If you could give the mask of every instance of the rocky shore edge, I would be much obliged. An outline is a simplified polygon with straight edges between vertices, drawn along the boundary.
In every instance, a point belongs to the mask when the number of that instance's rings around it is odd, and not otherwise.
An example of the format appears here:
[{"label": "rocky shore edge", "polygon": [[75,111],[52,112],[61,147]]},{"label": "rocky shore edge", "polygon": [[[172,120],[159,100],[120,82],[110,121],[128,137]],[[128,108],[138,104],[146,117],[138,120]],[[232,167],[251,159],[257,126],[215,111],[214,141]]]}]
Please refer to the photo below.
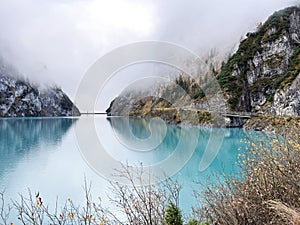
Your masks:
[{"label": "rocky shore edge", "polygon": [[[159,109],[153,109],[147,113],[143,113],[135,111],[131,111],[126,115],[122,116],[127,116],[143,118],[159,118],[165,121],[170,124],[176,125],[199,126],[203,127],[224,128],[242,128],[248,130],[252,130],[275,133],[286,133],[284,132],[291,129],[300,130],[300,116],[282,116],[270,114],[264,114],[250,115],[246,113],[218,113],[216,112],[191,109],[161,108]],[[107,114],[109,116],[113,116],[108,109]]]}]

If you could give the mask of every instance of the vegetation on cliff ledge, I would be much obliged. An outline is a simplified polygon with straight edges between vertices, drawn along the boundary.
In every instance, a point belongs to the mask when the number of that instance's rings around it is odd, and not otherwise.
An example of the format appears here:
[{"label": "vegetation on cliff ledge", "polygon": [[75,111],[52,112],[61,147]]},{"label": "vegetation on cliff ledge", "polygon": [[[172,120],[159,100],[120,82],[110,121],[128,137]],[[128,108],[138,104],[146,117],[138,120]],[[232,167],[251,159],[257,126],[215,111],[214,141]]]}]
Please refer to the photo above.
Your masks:
[{"label": "vegetation on cliff ledge", "polygon": [[258,130],[268,132],[273,132],[277,134],[287,135],[286,134],[286,133],[290,133],[290,130],[293,130],[293,132],[299,132],[300,126],[300,117],[298,116],[292,116],[294,117],[288,116],[287,116],[265,115],[259,115],[259,116],[251,118],[244,126],[245,129],[252,130]]},{"label": "vegetation on cliff ledge", "polygon": [[[227,63],[223,64],[221,71],[217,76],[218,81],[225,92],[230,95],[228,102],[232,110],[246,110],[245,108],[241,108],[238,106],[239,100],[243,93],[247,85],[247,73],[252,70],[250,61],[258,54],[260,54],[263,50],[263,44],[273,42],[279,39],[284,34],[289,33],[290,23],[290,15],[295,11],[299,12],[300,10],[298,7],[292,7],[276,12],[263,24],[259,26],[256,32],[250,33],[247,34],[247,38],[242,41],[236,53],[230,57]],[[290,59],[287,73],[283,76],[276,76],[269,78],[262,78],[262,80],[258,80],[258,83],[252,87],[251,91],[261,90],[262,85],[266,86],[269,85],[274,89],[282,88],[290,84],[300,72],[300,47],[299,45]],[[240,74],[233,74],[234,70],[238,70]],[[281,60],[280,59],[276,59],[277,63]],[[273,99],[270,96],[269,100]],[[273,96],[273,93],[269,94]]]}]

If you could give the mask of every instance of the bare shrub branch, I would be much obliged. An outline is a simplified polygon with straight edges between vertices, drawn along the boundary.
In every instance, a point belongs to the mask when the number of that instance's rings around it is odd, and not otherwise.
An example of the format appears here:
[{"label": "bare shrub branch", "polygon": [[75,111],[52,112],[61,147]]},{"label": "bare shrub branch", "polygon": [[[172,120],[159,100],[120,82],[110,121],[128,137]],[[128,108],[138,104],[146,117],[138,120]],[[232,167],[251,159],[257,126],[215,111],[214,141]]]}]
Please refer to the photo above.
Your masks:
[{"label": "bare shrub branch", "polygon": [[252,147],[240,156],[240,162],[241,172],[232,177],[225,177],[225,181],[215,185],[211,185],[205,189],[205,193],[198,193],[198,198],[203,200],[202,207],[195,210],[196,215],[203,220],[209,220],[211,223],[224,224],[286,224],[291,220],[293,224],[297,224],[295,214],[291,214],[291,208],[296,212],[300,207],[300,136],[297,130],[292,131],[291,128],[285,140],[281,137],[275,137],[270,141],[266,140],[259,143],[255,142],[249,143]]},{"label": "bare shrub branch", "polygon": [[[120,176],[127,179],[131,185],[126,185],[115,182],[111,182],[113,189],[114,196],[110,197],[111,201],[116,207],[126,218],[129,224],[143,224],[147,225],[164,224],[165,220],[166,209],[171,201],[172,202],[177,205],[181,187],[175,180],[174,182],[167,178],[166,180],[158,184],[154,184],[156,179],[148,172],[146,180],[141,177],[145,172],[142,166],[134,171],[127,165],[123,165],[123,169],[117,172],[116,176]],[[135,182],[137,177],[138,183]]]},{"label": "bare shrub branch", "polygon": [[3,192],[0,192],[0,216],[1,222],[0,220],[0,225],[6,225],[11,224],[7,221],[9,221],[10,211],[11,213],[12,207],[9,203],[7,206],[5,200],[4,195],[5,191],[1,191]]}]

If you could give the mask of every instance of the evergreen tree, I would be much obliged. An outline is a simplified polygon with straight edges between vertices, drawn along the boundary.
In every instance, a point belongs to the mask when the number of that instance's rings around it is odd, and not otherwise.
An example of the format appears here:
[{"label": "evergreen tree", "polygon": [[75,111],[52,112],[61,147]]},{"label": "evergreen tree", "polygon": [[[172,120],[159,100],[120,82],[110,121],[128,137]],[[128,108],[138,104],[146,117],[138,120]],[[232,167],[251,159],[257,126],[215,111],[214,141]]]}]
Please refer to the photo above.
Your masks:
[{"label": "evergreen tree", "polygon": [[178,206],[171,202],[166,210],[165,220],[167,225],[183,225],[183,221],[181,211]]}]

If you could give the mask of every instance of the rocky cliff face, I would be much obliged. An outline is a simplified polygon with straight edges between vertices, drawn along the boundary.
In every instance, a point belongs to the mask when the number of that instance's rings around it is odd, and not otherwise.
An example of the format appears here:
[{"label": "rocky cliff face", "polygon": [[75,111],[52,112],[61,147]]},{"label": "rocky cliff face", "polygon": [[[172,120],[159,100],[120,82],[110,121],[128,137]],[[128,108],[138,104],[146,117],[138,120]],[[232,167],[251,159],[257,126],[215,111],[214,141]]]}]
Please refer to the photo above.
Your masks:
[{"label": "rocky cliff face", "polygon": [[292,85],[291,86],[278,91],[275,93],[274,100],[272,106],[269,108],[273,111],[270,112],[277,115],[285,115],[287,116],[300,115],[300,76],[298,76],[294,81]]},{"label": "rocky cliff face", "polygon": [[75,106],[66,94],[59,88],[50,88],[40,93],[40,97],[42,105],[42,116],[80,116],[80,113],[76,106]]},{"label": "rocky cliff face", "polygon": [[6,67],[1,61],[0,63],[0,117],[26,117],[49,116],[79,116],[80,114],[79,110],[73,104],[66,94],[62,90],[58,88],[49,88],[46,90],[39,91],[36,87],[34,87],[28,82],[21,79],[16,78],[14,72],[10,71],[13,69]]},{"label": "rocky cliff face", "polygon": [[[283,115],[300,115],[300,24],[300,8],[296,7],[291,7],[274,13],[266,22],[258,27],[256,32],[248,33],[246,38],[241,42],[238,49],[221,68],[212,68],[212,73],[217,79],[224,93],[224,97],[227,101],[230,110],[236,112],[248,112]],[[180,75],[173,83],[159,90],[160,99],[149,97],[138,100],[138,95],[131,94],[120,96],[113,101],[108,110],[108,114],[113,115],[139,115],[145,117],[149,116],[151,117],[160,115],[153,115],[153,112],[162,112],[162,108],[168,108],[168,119],[173,117],[173,121],[179,121],[176,114],[171,113],[171,103],[162,99],[172,99],[173,102],[180,103],[185,109],[190,107],[201,110],[207,110],[217,111],[208,105],[203,92],[196,82],[189,78]],[[192,105],[186,105],[184,100],[178,94],[176,86],[180,86],[192,99]],[[204,75],[199,74],[199,79]],[[218,106],[218,102],[214,105]]]},{"label": "rocky cliff face", "polygon": [[[299,76],[300,70],[300,9],[297,7],[292,7],[274,13],[264,24],[260,26],[256,32],[247,34],[247,38],[241,42],[238,50],[222,68],[221,72],[217,77],[225,92],[230,106],[233,111],[261,112],[288,115],[299,115],[299,95],[294,95],[291,90],[299,89],[299,82],[292,83]],[[294,97],[288,97],[291,93]]]}]

